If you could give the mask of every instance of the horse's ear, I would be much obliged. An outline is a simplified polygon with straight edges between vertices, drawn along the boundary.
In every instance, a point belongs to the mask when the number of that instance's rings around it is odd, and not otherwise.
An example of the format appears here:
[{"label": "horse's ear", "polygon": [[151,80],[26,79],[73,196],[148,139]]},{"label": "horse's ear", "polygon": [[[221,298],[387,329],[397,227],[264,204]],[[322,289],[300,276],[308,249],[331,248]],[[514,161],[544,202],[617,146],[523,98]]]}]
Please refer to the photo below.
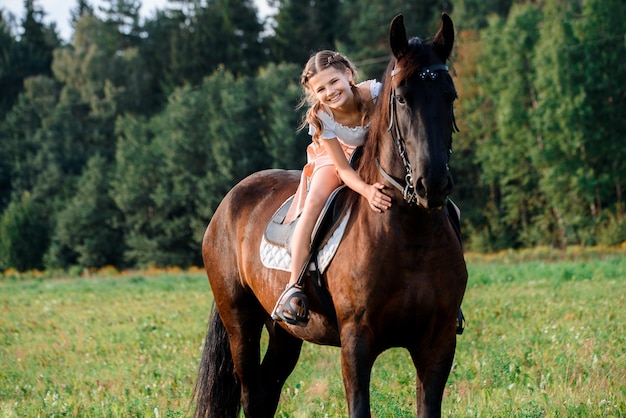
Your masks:
[{"label": "horse's ear", "polygon": [[448,14],[442,12],[442,21],[440,27],[433,40],[433,46],[435,51],[441,60],[445,63],[451,53],[453,47],[455,34],[454,33],[454,26],[452,21]]},{"label": "horse's ear", "polygon": [[399,60],[407,53],[408,49],[408,39],[406,33],[405,27],[403,21],[403,15],[399,14],[393,18],[390,27],[390,47],[393,54],[396,59]]}]

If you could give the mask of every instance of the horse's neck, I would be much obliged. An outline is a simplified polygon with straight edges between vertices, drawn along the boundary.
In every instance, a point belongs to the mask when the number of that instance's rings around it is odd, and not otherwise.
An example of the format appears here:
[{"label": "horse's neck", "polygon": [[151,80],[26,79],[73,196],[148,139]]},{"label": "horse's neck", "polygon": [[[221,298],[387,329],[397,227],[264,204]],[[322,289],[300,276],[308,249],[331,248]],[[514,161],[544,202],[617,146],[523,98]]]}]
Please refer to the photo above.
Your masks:
[{"label": "horse's neck", "polygon": [[380,237],[385,236],[384,240],[393,240],[400,236],[404,236],[409,239],[417,234],[422,235],[430,235],[441,229],[442,223],[446,222],[445,211],[431,211],[417,207],[404,201],[400,193],[396,191],[393,195],[391,208],[383,213],[378,213],[373,211],[365,199],[361,199],[357,213],[357,217],[363,220],[362,225],[369,229],[370,233]]}]

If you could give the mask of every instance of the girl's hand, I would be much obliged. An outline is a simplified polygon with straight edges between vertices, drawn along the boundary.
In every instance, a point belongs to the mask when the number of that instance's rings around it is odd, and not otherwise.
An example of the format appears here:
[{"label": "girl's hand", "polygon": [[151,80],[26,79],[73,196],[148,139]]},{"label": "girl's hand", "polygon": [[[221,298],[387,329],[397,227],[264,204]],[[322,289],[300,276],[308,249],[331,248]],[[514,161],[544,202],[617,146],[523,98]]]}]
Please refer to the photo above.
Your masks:
[{"label": "girl's hand", "polygon": [[383,191],[385,187],[383,184],[377,182],[367,187],[367,195],[366,197],[372,210],[378,213],[381,213],[391,207],[391,197],[387,196]]}]

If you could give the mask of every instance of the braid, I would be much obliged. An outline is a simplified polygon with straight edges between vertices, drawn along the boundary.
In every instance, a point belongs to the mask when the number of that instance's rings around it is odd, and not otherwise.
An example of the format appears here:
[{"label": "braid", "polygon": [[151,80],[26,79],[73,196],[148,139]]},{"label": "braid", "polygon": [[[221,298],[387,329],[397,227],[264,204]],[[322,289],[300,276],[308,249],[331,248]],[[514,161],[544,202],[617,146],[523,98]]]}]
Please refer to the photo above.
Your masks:
[{"label": "braid", "polygon": [[312,136],[313,142],[319,146],[319,140],[322,130],[322,122],[318,115],[318,112],[321,108],[321,102],[316,102],[309,108],[305,114],[301,125],[299,131],[303,129],[309,124],[314,127],[314,132]]}]

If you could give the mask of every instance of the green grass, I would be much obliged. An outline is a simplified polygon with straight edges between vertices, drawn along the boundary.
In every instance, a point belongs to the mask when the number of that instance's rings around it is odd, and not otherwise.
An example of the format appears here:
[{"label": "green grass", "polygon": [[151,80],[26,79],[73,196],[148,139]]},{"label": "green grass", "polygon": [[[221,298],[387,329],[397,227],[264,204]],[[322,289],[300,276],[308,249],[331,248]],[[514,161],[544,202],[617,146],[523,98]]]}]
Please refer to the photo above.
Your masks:
[{"label": "green grass", "polygon": [[[212,300],[204,274],[197,272],[144,273],[127,274],[93,274],[87,277],[71,278],[9,274],[0,279],[0,417],[46,416],[141,417],[189,416],[188,406]],[[544,250],[529,253],[509,252],[493,256],[467,255],[470,280],[463,305],[468,321],[465,333],[459,337],[454,368],[448,381],[442,409],[447,417],[626,417],[626,331],[624,309],[626,298],[626,252],[576,250],[563,253]],[[285,385],[277,417],[341,417],[347,414],[337,348],[305,344],[298,366]],[[406,417],[415,416],[414,370],[407,353],[399,348],[385,352],[373,366],[371,391],[373,414],[377,417]]]},{"label": "green grass", "polygon": [[64,280],[8,280],[0,283],[0,318],[2,367],[0,371],[0,416],[96,416],[117,417],[140,416],[185,416],[190,390],[193,384],[211,302],[206,279],[202,274],[182,274],[176,275],[99,277]]}]

